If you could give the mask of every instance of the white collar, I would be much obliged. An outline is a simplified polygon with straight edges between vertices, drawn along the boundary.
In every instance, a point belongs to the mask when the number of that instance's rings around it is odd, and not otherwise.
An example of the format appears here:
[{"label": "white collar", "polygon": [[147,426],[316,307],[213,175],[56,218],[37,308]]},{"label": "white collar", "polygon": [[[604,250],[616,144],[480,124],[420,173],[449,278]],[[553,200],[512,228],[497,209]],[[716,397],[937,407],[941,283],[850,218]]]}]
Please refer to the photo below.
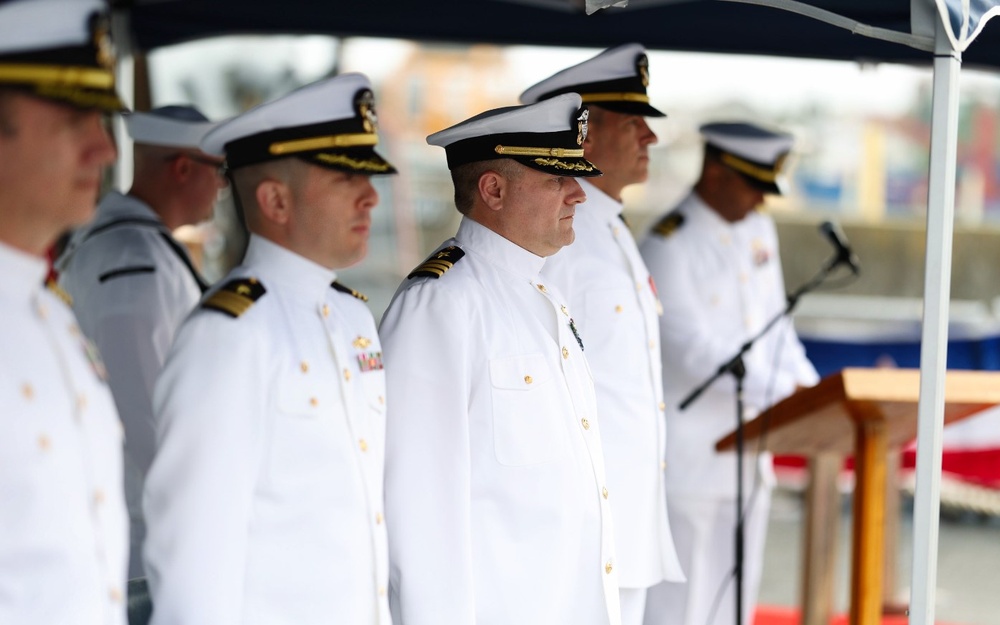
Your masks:
[{"label": "white collar", "polygon": [[464,216],[455,237],[464,250],[473,252],[499,268],[531,282],[535,281],[544,264],[545,259],[521,247],[470,218]]},{"label": "white collar", "polygon": [[263,237],[252,233],[248,245],[242,264],[249,271],[260,278],[267,289],[269,282],[276,282],[280,285],[290,285],[296,289],[321,298],[328,294],[331,284],[336,278],[336,271],[326,268]]},{"label": "white collar", "polygon": [[44,258],[24,252],[4,243],[0,243],[0,263],[4,276],[0,283],[0,294],[18,301],[27,301],[33,293],[37,292],[44,286],[44,280],[48,270],[48,265]]}]

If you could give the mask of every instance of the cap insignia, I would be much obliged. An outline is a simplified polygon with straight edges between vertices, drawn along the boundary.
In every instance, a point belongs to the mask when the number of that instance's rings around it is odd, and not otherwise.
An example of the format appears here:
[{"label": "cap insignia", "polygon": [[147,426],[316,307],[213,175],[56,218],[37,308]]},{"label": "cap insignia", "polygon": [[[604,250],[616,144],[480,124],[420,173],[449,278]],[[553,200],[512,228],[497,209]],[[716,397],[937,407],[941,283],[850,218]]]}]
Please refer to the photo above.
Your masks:
[{"label": "cap insignia", "polygon": [[203,301],[201,307],[222,312],[234,318],[241,316],[261,297],[267,292],[264,286],[255,278],[237,278],[229,281]]},{"label": "cap insignia", "polygon": [[96,14],[92,16],[90,25],[92,40],[95,50],[97,63],[102,69],[111,70],[114,68],[115,52],[111,38],[109,21],[106,15]]},{"label": "cap insignia", "polygon": [[438,251],[433,254],[423,263],[411,272],[406,279],[411,279],[417,277],[423,277],[440,278],[446,272],[452,268],[465,254],[464,250],[456,246],[449,246]]},{"label": "cap insignia", "polygon": [[369,133],[375,133],[377,129],[378,125],[377,115],[375,109],[375,104],[373,92],[367,89],[359,92],[356,101],[356,106],[365,131]]},{"label": "cap insignia", "polygon": [[648,57],[644,54],[642,54],[637,57],[636,64],[637,73],[639,74],[643,87],[648,87],[649,83]]},{"label": "cap insignia", "polygon": [[583,145],[583,144],[587,137],[588,129],[589,109],[583,108],[577,120],[578,133],[577,138],[577,145]]}]

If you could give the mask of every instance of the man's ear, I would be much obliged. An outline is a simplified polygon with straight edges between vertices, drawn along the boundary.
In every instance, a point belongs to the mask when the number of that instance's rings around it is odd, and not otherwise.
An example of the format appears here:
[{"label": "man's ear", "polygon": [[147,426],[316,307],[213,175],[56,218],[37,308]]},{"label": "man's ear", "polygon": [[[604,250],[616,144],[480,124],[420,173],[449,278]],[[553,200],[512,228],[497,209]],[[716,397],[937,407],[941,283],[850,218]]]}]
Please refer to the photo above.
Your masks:
[{"label": "man's ear", "polygon": [[262,181],[257,185],[255,193],[257,204],[263,217],[269,221],[282,226],[288,222],[293,202],[293,198],[289,187],[282,182],[272,179],[267,179]]},{"label": "man's ear", "polygon": [[189,178],[193,171],[194,163],[188,156],[180,155],[170,161],[170,171],[174,179],[182,184],[184,182]]},{"label": "man's ear", "polygon": [[508,180],[503,176],[495,171],[489,170],[481,175],[478,182],[478,191],[483,202],[490,210],[498,211],[502,208],[506,195]]}]

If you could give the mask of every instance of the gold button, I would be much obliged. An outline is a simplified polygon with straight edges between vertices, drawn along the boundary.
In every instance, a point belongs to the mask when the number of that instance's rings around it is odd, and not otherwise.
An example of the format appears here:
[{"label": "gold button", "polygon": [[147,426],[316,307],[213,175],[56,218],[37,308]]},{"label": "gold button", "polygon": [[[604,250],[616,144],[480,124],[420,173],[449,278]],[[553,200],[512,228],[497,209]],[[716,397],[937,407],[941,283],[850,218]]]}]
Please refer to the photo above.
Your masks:
[{"label": "gold button", "polygon": [[527,384],[532,384],[533,380],[532,376],[528,375],[525,375],[524,378],[524,382]]},{"label": "gold button", "polygon": [[368,449],[368,445],[365,439],[360,439],[359,442],[359,447],[362,452],[366,452]]},{"label": "gold button", "polygon": [[569,314],[567,307],[564,305],[561,306],[561,311],[564,315],[568,316]]},{"label": "gold button", "polygon": [[569,349],[564,346],[562,349],[562,355],[564,359],[568,359],[569,357]]},{"label": "gold button", "polygon": [[315,397],[311,397],[309,401],[310,405],[314,407],[318,406],[318,399]]},{"label": "gold button", "polygon": [[117,587],[113,587],[109,589],[109,597],[113,602],[117,603],[121,603],[123,598],[121,591]]},{"label": "gold button", "polygon": [[309,365],[306,361],[302,361],[300,365],[300,368],[303,373],[307,373],[309,369]]},{"label": "gold button", "polygon": [[378,401],[380,405],[383,405],[385,401],[383,396],[381,395],[378,396]]},{"label": "gold button", "polygon": [[351,377],[351,373],[349,369],[344,369],[344,377],[345,381],[350,381]]},{"label": "gold button", "polygon": [[51,441],[48,436],[44,435],[39,435],[38,442],[39,448],[43,451],[48,451],[51,447]]},{"label": "gold button", "polygon": [[643,285],[641,282],[636,282],[636,286],[637,292],[641,292]]},{"label": "gold button", "polygon": [[34,395],[34,390],[32,385],[28,383],[22,384],[21,392],[25,399],[29,400],[33,399]]},{"label": "gold button", "polygon": [[620,313],[623,312],[623,307],[620,305],[616,305],[615,307],[615,311],[616,313]]},{"label": "gold button", "polygon": [[585,430],[589,430],[590,425],[588,419],[582,417],[581,422],[582,426]]},{"label": "gold button", "polygon": [[654,349],[656,346],[656,344],[654,340],[650,340],[649,343],[649,345],[650,349]]},{"label": "gold button", "polygon": [[38,314],[43,320],[47,318],[48,312],[47,314],[47,309],[44,305],[40,304],[39,304],[37,308],[37,312]]},{"label": "gold button", "polygon": [[85,410],[88,404],[87,398],[85,394],[82,393],[77,396],[77,408],[80,410]]},{"label": "gold button", "polygon": [[105,495],[103,491],[99,489],[96,489],[93,496],[94,498],[94,503],[101,506],[105,501]]},{"label": "gold button", "polygon": [[72,336],[77,337],[81,336],[81,331],[78,325],[72,323],[69,327],[69,332]]},{"label": "gold button", "polygon": [[602,490],[602,495],[604,499],[608,499],[609,493],[608,494],[608,490],[605,486]]},{"label": "gold button", "polygon": [[330,312],[329,307],[328,305],[324,304],[322,307],[322,314],[324,317],[328,317]]},{"label": "gold button", "polygon": [[665,402],[660,401],[658,405],[659,410],[661,411],[665,410]]},{"label": "gold button", "polygon": [[741,271],[739,275],[739,279],[741,283],[746,283],[748,280],[748,275],[745,271]]},{"label": "gold button", "polygon": [[617,237],[619,234],[619,229],[616,225],[616,227],[613,227],[613,236]]},{"label": "gold button", "polygon": [[547,290],[545,286],[541,284],[537,284],[539,285],[536,285],[539,291],[545,293],[547,292]]},{"label": "gold button", "polygon": [[661,470],[665,470],[667,468],[667,464],[665,460],[663,461],[661,461],[660,466],[661,466]]},{"label": "gold button", "polygon": [[378,592],[379,596],[384,596],[386,595],[386,591],[385,587],[381,586],[378,588]]},{"label": "gold button", "polygon": [[376,524],[381,524],[383,519],[383,517],[381,513],[377,513],[375,518]]},{"label": "gold button", "polygon": [[607,575],[611,573],[613,569],[613,565],[611,561],[609,560],[605,565],[604,569]]}]

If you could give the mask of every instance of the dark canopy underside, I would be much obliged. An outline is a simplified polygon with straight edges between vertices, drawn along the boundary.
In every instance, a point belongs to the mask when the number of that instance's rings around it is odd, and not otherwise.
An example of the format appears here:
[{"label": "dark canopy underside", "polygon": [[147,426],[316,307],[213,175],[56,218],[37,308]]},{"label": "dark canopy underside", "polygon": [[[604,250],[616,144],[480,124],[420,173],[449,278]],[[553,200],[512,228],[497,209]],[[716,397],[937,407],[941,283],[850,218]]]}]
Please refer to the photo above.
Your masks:
[{"label": "dark canopy underside", "polygon": [[[422,41],[603,47],[636,40],[650,49],[770,55],[840,60],[929,63],[931,54],[899,44],[868,38],[805,16],[778,9],[716,0],[687,1],[668,4],[633,0],[627,9],[607,9],[586,17],[582,11],[534,6],[503,0],[256,0],[138,0],[133,8],[133,26],[140,48],[147,50],[192,39],[225,34],[320,34],[401,38]],[[910,0],[811,0],[809,4],[876,27],[909,33]],[[992,20],[963,56],[963,65],[1000,69],[1000,20]]]}]

